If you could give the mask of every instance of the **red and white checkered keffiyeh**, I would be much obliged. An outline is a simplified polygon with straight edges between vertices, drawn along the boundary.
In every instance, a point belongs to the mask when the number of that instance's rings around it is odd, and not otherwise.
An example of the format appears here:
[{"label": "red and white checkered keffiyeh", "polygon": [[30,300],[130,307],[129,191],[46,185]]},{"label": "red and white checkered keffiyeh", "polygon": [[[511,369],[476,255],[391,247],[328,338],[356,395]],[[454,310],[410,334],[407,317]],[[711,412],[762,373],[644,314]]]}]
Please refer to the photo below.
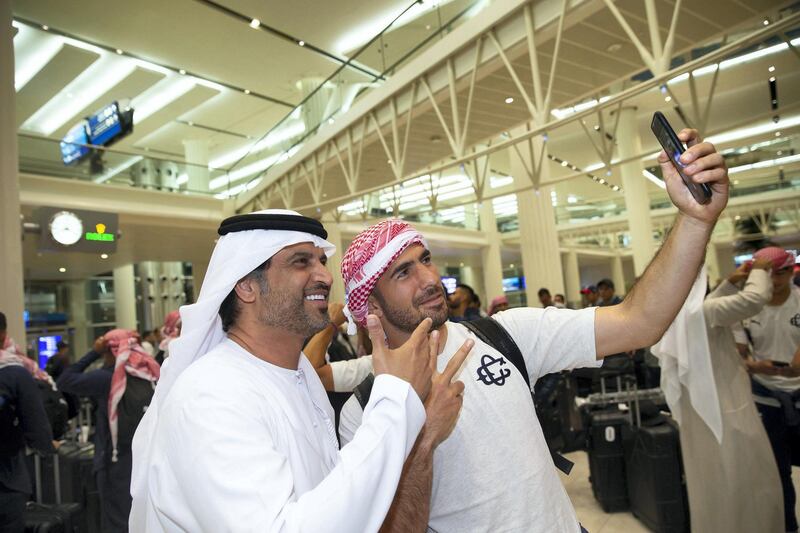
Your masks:
[{"label": "red and white checkered keffiyeh", "polygon": [[180,313],[177,309],[167,314],[163,327],[161,329],[161,333],[163,338],[159,345],[160,350],[166,351],[171,341],[178,337],[180,335],[181,325],[181,320]]},{"label": "red and white checkered keffiyeh", "polygon": [[126,389],[127,379],[127,374],[147,380],[155,384],[160,376],[160,366],[139,344],[137,332],[130,330],[116,329],[108,332],[103,336],[115,358],[115,363],[108,400],[108,407],[109,425],[113,447],[112,462],[117,462],[118,422],[118,414],[117,407]]},{"label": "red and white checkered keffiyeh", "polygon": [[0,347],[0,368],[11,365],[16,365],[24,367],[35,379],[47,383],[56,391],[56,386],[51,376],[36,365],[35,361],[27,357],[21,347],[12,339],[7,335]]},{"label": "red and white checkered keffiyeh", "polygon": [[782,269],[788,266],[794,266],[796,261],[794,253],[787,251],[782,248],[774,246],[759,249],[754,255],[754,258],[759,259],[767,259],[772,261],[772,267],[773,271]]},{"label": "red and white checkered keffiyeh", "polygon": [[348,335],[356,334],[356,323],[365,328],[368,311],[368,299],[380,277],[397,257],[412,244],[419,244],[428,247],[424,237],[408,223],[398,219],[388,219],[372,226],[357,235],[343,256],[341,270],[345,286],[346,304],[344,311],[349,320]]}]

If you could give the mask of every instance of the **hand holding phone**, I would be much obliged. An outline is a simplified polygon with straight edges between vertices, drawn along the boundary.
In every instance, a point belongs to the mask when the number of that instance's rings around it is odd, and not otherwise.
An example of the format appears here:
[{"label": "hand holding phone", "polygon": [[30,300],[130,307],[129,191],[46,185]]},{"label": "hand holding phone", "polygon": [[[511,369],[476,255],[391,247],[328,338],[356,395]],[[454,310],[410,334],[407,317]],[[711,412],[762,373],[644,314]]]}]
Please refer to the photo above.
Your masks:
[{"label": "hand holding phone", "polygon": [[654,113],[651,125],[651,129],[669,158],[678,173],[696,201],[700,204],[704,205],[709,203],[711,199],[712,193],[710,186],[705,183],[698,184],[694,182],[688,177],[684,171],[685,166],[680,160],[680,156],[684,153],[685,148],[663,114],[658,111]]},{"label": "hand holding phone", "polygon": [[782,368],[790,366],[788,362],[782,361],[771,360],[772,366]]}]

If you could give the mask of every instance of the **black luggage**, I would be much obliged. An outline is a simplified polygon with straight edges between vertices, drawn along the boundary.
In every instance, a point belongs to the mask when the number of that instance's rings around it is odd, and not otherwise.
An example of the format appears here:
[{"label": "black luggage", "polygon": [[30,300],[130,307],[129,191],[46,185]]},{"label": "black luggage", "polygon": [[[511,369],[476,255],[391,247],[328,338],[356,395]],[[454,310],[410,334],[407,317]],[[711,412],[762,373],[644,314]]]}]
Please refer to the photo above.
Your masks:
[{"label": "black luggage", "polygon": [[628,490],[626,482],[625,455],[623,444],[623,431],[630,427],[630,415],[615,408],[600,410],[590,410],[586,411],[587,425],[587,449],[589,461],[591,487],[596,500],[606,512],[612,512],[623,511],[629,509]]},{"label": "black luggage", "polygon": [[39,455],[35,454],[34,459],[36,490],[36,502],[28,502],[24,517],[25,533],[80,533],[82,530],[80,526],[82,518],[82,508],[80,503],[61,503],[59,462],[57,454],[53,455],[53,466],[56,504],[42,504],[42,465]]},{"label": "black luggage", "polygon": [[643,406],[641,413],[641,423],[625,429],[625,450],[626,476],[631,510],[636,517],[656,533],[684,533],[689,531],[690,524],[686,491],[683,474],[678,428],[672,419],[657,413],[653,415],[647,413]]}]

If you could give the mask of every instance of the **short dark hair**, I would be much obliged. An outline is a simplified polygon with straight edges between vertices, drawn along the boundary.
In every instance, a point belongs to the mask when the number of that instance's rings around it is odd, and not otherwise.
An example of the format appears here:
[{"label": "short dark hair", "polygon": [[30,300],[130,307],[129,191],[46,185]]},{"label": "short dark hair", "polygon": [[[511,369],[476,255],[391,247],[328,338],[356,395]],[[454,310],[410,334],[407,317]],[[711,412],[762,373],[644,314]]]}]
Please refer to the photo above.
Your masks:
[{"label": "short dark hair", "polygon": [[597,287],[598,289],[603,288],[608,288],[614,290],[615,288],[613,281],[607,278],[604,278],[597,283]]},{"label": "short dark hair", "polygon": [[538,296],[548,295],[548,296],[550,295],[550,291],[546,288],[540,288],[538,291]]},{"label": "short dark hair", "polygon": [[[222,321],[222,325],[223,331],[228,332],[230,328],[237,320],[241,309],[239,305],[235,290],[235,287],[225,298],[220,306],[218,313]],[[265,286],[264,273],[269,267],[270,261],[269,259],[242,278],[242,280],[250,278],[255,279],[263,286]]]},{"label": "short dark hair", "polygon": [[456,288],[463,288],[469,293],[471,301],[476,295],[476,293],[473,288],[468,285],[460,283],[456,285]]},{"label": "short dark hair", "polygon": [[6,317],[4,313],[0,312],[0,331],[5,331],[7,328],[7,321]]}]

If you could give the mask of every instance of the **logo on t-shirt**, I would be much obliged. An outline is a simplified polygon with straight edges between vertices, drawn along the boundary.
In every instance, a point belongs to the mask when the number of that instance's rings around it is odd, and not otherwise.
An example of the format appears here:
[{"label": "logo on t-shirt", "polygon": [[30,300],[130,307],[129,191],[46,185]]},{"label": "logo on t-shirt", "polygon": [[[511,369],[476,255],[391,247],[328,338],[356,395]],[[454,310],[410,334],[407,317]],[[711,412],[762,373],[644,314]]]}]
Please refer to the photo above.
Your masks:
[{"label": "logo on t-shirt", "polygon": [[[502,356],[497,358],[487,354],[482,356],[481,361],[481,365],[477,371],[478,376],[477,380],[487,385],[497,385],[502,386],[505,384],[506,378],[510,376],[511,370],[507,368],[499,368],[507,363]],[[494,370],[498,371],[496,374]]]},{"label": "logo on t-shirt", "polygon": [[798,313],[793,316],[790,320],[790,324],[796,327],[800,327],[800,313]]}]

